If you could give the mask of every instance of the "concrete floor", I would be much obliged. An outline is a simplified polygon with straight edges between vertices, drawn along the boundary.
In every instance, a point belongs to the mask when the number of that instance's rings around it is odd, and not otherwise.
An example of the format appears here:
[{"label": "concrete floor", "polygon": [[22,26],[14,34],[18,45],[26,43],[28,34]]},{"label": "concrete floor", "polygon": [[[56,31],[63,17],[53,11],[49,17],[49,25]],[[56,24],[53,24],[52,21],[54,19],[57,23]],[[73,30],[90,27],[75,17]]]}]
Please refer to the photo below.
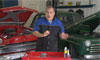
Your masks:
[{"label": "concrete floor", "polygon": [[[71,60],[100,60],[100,59],[90,59],[78,58],[71,58]],[[15,59],[18,60],[23,60],[21,59]]]},{"label": "concrete floor", "polygon": [[70,60],[100,60],[100,59],[81,59],[73,58]]},{"label": "concrete floor", "polygon": [[[73,58],[70,60],[100,60],[100,59],[90,59],[78,58]],[[15,59],[18,60],[23,60],[21,59]]]},{"label": "concrete floor", "polygon": [[100,60],[100,59],[87,59],[80,57],[78,58],[71,58],[71,60]]},{"label": "concrete floor", "polygon": [[[80,56],[76,57],[78,58],[71,58],[71,60],[100,60],[100,58],[98,59],[85,59],[84,57]],[[19,59],[15,59],[18,60],[23,60],[21,58]]]}]

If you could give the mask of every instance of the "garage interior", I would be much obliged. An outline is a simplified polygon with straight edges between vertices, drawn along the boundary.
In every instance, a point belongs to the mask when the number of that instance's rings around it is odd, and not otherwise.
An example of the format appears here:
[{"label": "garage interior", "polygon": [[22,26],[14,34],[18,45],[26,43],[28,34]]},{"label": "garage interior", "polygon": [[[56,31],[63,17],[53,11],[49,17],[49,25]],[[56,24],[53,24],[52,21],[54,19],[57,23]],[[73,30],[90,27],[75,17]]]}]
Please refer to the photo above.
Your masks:
[{"label": "garage interior", "polygon": [[[45,15],[45,9],[49,6],[53,6],[55,10],[57,17],[58,18],[62,21],[65,29],[65,32],[69,34],[69,36],[68,41],[64,40],[59,40],[58,47],[59,48],[58,52],[63,52],[64,54],[64,49],[66,45],[68,49],[67,52],[67,54],[69,50],[70,57],[72,59],[65,59],[68,60],[100,60],[100,0],[0,0],[0,60],[35,60],[37,59],[32,59],[32,57],[29,58],[28,56],[31,56],[32,54],[33,53],[37,55],[42,55],[42,57],[40,60],[46,56],[44,52],[40,54],[41,53],[34,53],[35,51],[36,44],[36,40],[39,39],[35,36],[33,36],[32,37],[34,24],[38,18],[46,16]],[[12,18],[11,22],[8,22],[11,20],[8,18]],[[16,26],[12,24],[16,24],[18,26]],[[15,32],[16,30],[14,29],[17,29],[17,33]],[[56,58],[56,56],[52,56],[54,58]],[[22,11],[17,11],[19,9]],[[57,55],[57,56],[61,56],[59,55],[61,54]],[[5,12],[6,14],[6,15],[4,14]],[[60,39],[59,36],[58,39]],[[65,58],[61,59],[62,60]],[[20,21],[21,19],[21,23]],[[67,30],[68,28],[68,32]],[[53,54],[52,52],[51,54]],[[39,60],[38,58],[37,60]],[[47,60],[49,60],[48,58]],[[12,8],[9,8],[10,7]],[[24,20],[26,21],[23,21]],[[13,21],[15,22],[12,22]],[[7,22],[9,23],[6,23]],[[9,26],[6,26],[7,25]],[[22,26],[19,26],[20,25]],[[8,35],[10,36],[7,36]],[[18,41],[15,41],[16,40]],[[13,49],[15,50],[12,50]],[[31,55],[28,55],[29,54]]]}]

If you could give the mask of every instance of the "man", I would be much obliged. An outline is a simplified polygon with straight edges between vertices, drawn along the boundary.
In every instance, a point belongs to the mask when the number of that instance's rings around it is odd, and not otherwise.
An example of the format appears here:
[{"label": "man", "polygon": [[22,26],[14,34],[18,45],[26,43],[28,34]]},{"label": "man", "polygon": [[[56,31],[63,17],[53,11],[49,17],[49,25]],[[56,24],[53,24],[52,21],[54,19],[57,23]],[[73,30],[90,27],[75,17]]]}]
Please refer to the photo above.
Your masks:
[{"label": "man", "polygon": [[33,34],[38,37],[36,50],[39,51],[57,51],[58,49],[58,36],[59,36],[63,39],[67,39],[68,38],[68,34],[65,34],[64,31],[64,27],[62,23],[59,19],[55,17],[55,11],[53,7],[49,6],[50,7],[46,8],[45,17],[43,17],[37,20],[37,21],[34,27]]}]

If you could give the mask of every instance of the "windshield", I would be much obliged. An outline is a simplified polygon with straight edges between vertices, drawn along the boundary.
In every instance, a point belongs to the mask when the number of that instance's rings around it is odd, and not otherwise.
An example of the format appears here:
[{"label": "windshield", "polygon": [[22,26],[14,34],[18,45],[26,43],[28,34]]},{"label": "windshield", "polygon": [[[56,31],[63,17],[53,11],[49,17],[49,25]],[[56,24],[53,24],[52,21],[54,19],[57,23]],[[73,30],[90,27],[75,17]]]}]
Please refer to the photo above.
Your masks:
[{"label": "windshield", "polygon": [[58,18],[62,21],[65,28],[68,28],[76,24],[77,24],[83,20],[83,18],[77,15],[67,15],[65,16],[58,16]]},{"label": "windshield", "polygon": [[70,26],[74,24],[74,21],[72,16],[61,16],[57,17],[63,22],[64,27],[66,27]]}]

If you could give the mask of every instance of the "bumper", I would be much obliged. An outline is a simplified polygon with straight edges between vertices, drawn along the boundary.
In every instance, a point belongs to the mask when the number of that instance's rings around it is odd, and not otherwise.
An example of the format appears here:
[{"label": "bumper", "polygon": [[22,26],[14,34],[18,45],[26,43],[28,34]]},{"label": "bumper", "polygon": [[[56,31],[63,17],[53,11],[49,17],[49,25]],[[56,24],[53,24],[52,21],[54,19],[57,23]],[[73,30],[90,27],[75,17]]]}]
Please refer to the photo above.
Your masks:
[{"label": "bumper", "polygon": [[100,58],[100,54],[98,55],[85,55],[84,57],[88,59],[99,58]]},{"label": "bumper", "polygon": [[11,60],[20,58],[24,56],[25,52],[21,53],[18,53],[12,54],[1,56],[0,55],[0,60]]},{"label": "bumper", "polygon": [[14,44],[3,46],[1,47],[0,45],[0,54],[3,54],[15,52],[23,52],[21,51],[25,52],[23,51],[34,50],[36,47],[36,42],[26,42],[22,43]]}]

